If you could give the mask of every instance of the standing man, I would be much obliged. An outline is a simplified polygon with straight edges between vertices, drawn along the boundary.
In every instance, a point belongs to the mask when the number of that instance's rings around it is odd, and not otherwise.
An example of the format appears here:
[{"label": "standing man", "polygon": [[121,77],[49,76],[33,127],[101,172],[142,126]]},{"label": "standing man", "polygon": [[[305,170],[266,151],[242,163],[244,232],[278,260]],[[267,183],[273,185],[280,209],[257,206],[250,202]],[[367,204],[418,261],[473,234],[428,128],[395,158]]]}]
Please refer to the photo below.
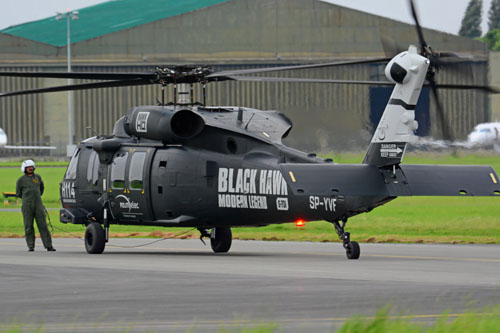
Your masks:
[{"label": "standing man", "polygon": [[33,220],[35,219],[39,230],[44,247],[49,251],[56,251],[53,247],[50,233],[47,227],[45,216],[45,211],[42,203],[41,196],[44,191],[44,184],[40,175],[34,173],[35,168],[35,164],[33,160],[25,160],[22,164],[21,169],[24,175],[19,178],[16,185],[16,197],[22,198],[22,209],[25,231],[25,237],[29,252],[34,251],[35,243],[35,236]]}]

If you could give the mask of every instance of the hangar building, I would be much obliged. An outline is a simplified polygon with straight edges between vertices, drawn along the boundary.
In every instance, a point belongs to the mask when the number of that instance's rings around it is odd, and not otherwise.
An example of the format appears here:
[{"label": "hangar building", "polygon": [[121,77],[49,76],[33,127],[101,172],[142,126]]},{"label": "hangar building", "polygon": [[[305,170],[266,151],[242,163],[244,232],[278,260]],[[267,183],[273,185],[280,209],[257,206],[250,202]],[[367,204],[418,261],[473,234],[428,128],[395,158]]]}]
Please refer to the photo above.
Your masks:
[{"label": "hangar building", "polygon": [[[79,19],[71,22],[71,58],[73,71],[105,71],[116,72],[153,70],[157,65],[207,64],[218,70],[385,57],[382,40],[388,41],[398,50],[417,43],[415,28],[411,25],[317,0],[119,0],[79,9]],[[282,111],[296,124],[286,143],[299,149],[326,152],[364,147],[368,141],[370,129],[377,123],[392,89],[387,87],[290,83],[223,82],[209,84],[207,90],[207,105],[237,105]],[[54,145],[58,147],[56,154],[64,154],[68,141],[67,92],[1,98],[0,103],[0,125],[7,133],[11,145]],[[0,71],[66,71],[67,61],[66,22],[56,20],[56,16],[0,30]],[[154,86],[97,89],[73,92],[73,138],[75,143],[97,133],[110,134],[115,121],[134,105],[156,104],[161,95],[160,87]],[[425,39],[436,50],[461,52],[475,56],[466,66],[471,73],[467,77],[450,70],[439,71],[438,82],[488,84],[488,50],[482,42],[424,28]],[[488,96],[480,92],[441,90],[440,95],[453,135],[462,139],[476,124],[490,119]],[[283,75],[295,77],[372,80],[383,80],[384,64],[365,64],[322,69],[294,71]],[[425,90],[416,113],[420,124],[418,135],[441,136],[432,96]],[[0,92],[67,84],[67,80],[0,78]],[[199,101],[201,92],[198,88],[195,93]],[[167,96],[173,94],[170,86]],[[10,153],[3,149],[2,155]]]}]

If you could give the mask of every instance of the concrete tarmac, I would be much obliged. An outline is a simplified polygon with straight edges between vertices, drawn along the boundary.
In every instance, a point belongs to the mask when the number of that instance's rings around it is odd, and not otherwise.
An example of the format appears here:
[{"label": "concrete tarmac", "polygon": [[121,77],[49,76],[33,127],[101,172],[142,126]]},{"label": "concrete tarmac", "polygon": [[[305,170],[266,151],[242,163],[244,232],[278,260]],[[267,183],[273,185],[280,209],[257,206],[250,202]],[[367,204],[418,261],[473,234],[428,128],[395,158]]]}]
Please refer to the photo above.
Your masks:
[{"label": "concrete tarmac", "polygon": [[253,327],[261,323],[275,324],[287,332],[331,332],[354,314],[373,315],[382,307],[391,304],[393,317],[406,316],[425,323],[437,320],[446,309],[454,316],[466,311],[500,303],[500,245],[361,244],[361,259],[348,261],[340,243],[234,241],[229,254],[215,254],[198,240],[166,240],[142,247],[126,248],[151,242],[151,239],[111,239],[103,255],[87,255],[82,241],[77,239],[53,239],[57,252],[46,252],[38,238],[35,252],[28,252],[23,239],[0,239],[0,325],[20,325],[27,330],[41,327],[46,331],[82,332],[87,331],[137,332],[144,331],[217,331],[222,328]]}]

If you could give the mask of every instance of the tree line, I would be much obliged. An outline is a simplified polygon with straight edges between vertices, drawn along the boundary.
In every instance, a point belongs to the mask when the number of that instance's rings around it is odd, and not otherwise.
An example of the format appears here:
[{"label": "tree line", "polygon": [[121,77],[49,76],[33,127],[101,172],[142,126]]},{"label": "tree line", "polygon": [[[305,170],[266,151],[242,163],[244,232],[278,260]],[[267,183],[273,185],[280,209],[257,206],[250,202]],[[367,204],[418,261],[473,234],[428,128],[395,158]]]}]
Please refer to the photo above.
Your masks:
[{"label": "tree line", "polygon": [[461,27],[459,31],[459,36],[479,39],[487,44],[490,50],[500,51],[500,0],[492,0],[490,8],[488,12],[488,32],[481,38],[482,32],[481,26],[482,18],[482,8],[483,0],[470,0],[461,23]]}]

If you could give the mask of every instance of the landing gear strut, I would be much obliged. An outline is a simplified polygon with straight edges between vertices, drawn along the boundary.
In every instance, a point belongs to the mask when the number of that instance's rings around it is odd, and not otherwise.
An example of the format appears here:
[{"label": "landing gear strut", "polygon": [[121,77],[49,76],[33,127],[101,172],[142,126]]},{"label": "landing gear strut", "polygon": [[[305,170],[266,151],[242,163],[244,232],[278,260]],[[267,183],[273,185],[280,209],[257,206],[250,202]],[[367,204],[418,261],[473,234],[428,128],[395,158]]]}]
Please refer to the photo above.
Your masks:
[{"label": "landing gear strut", "polygon": [[343,247],[345,248],[347,257],[349,259],[358,259],[360,255],[360,248],[359,244],[355,241],[350,241],[350,233],[344,230],[347,223],[347,219],[345,216],[342,220],[342,224],[339,223],[339,221],[334,221],[333,223],[337,233],[343,242]]},{"label": "landing gear strut", "polygon": [[231,246],[232,242],[232,233],[230,228],[216,227],[215,229],[214,227],[210,233],[208,229],[198,229],[200,232],[200,240],[205,244],[202,237],[209,237],[211,245],[212,250],[216,253],[223,253],[228,252]]},{"label": "landing gear strut", "polygon": [[199,238],[202,243],[206,246],[206,244],[203,238],[210,238],[211,236],[210,230],[208,229],[197,228],[200,233],[200,237]]}]

